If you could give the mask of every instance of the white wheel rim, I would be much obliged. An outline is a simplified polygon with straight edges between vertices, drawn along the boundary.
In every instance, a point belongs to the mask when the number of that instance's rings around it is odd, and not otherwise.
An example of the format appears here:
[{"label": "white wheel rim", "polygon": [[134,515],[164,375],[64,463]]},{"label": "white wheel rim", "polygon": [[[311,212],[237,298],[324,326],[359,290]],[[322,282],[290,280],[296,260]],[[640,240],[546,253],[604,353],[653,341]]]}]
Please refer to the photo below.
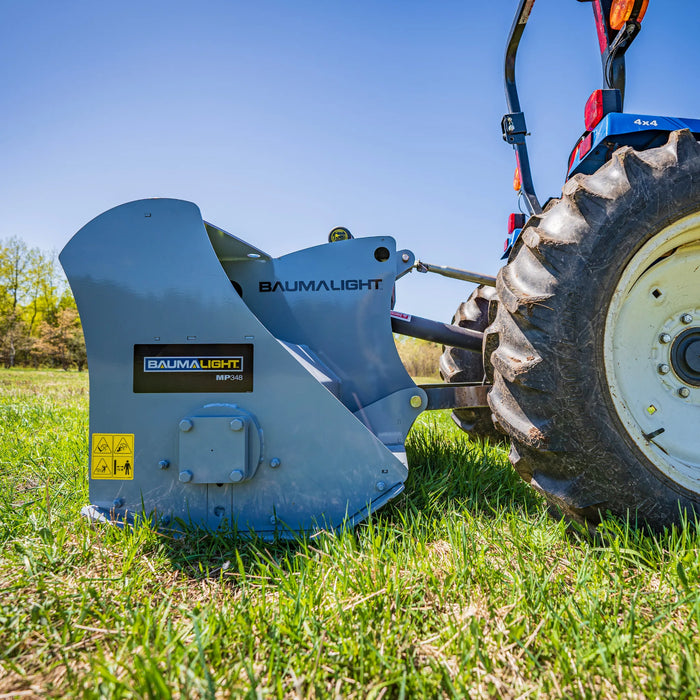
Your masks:
[{"label": "white wheel rim", "polygon": [[675,482],[696,493],[700,493],[700,386],[697,373],[700,344],[700,211],[671,225],[653,237],[638,251],[624,270],[613,295],[607,312],[604,340],[604,360],[609,389],[618,415],[634,443],[659,470]]}]

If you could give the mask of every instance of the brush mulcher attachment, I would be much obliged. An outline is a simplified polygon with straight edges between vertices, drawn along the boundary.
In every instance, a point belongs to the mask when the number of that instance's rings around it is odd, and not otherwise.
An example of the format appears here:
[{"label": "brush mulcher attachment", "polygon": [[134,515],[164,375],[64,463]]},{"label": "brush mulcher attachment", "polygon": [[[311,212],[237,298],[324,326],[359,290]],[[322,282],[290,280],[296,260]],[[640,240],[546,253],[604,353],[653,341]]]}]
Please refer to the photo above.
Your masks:
[{"label": "brush mulcher attachment", "polygon": [[265,535],[326,528],[357,522],[401,492],[408,473],[403,441],[415,419],[428,405],[428,395],[407,375],[394,346],[390,313],[394,283],[414,265],[413,253],[398,250],[390,237],[349,238],[274,258],[203,220],[196,205],[175,199],[150,199],[119,206],[93,219],[70,240],[60,257],[75,297],[84,328],[90,374],[90,507],[84,510],[93,518],[124,521],[139,513],[176,528],[179,522],[210,528],[228,526]]}]

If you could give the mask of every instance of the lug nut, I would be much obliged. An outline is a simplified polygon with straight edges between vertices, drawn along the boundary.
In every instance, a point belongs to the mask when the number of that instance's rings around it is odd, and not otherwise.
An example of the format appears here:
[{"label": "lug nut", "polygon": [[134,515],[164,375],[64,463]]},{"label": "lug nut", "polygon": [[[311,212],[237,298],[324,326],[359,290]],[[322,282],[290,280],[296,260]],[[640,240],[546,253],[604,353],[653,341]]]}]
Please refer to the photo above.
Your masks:
[{"label": "lug nut", "polygon": [[193,474],[191,470],[184,470],[179,473],[179,480],[180,482],[185,483],[192,481],[193,477]]},{"label": "lug nut", "polygon": [[193,424],[191,420],[187,419],[182,419],[179,424],[179,428],[182,432],[186,432],[190,431],[193,427]]},{"label": "lug nut", "polygon": [[234,470],[229,473],[229,478],[231,482],[237,483],[243,480],[244,476],[243,472],[239,470]]},{"label": "lug nut", "polygon": [[686,313],[680,317],[681,322],[686,325],[692,323],[694,317],[690,314]]},{"label": "lug nut", "polygon": [[690,394],[690,390],[686,387],[681,387],[678,391],[678,395],[683,398],[688,398]]},{"label": "lug nut", "polygon": [[663,344],[667,344],[671,342],[671,336],[667,333],[661,333],[659,337],[659,341]]},{"label": "lug nut", "polygon": [[664,363],[665,364],[660,364],[658,367],[658,372],[663,375],[667,374],[670,370],[670,369],[669,365]]}]

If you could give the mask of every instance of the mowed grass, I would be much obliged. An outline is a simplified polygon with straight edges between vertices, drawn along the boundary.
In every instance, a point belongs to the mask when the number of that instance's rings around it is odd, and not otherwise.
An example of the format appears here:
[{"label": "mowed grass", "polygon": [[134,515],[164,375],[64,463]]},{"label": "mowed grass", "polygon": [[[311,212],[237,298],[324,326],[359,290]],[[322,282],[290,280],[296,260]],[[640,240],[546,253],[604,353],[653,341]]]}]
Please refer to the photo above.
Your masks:
[{"label": "mowed grass", "polygon": [[202,533],[175,540],[149,530],[89,526],[78,514],[87,501],[87,377],[78,373],[2,371],[0,375],[0,697],[272,698],[595,697],[696,698],[700,685],[698,528],[694,525],[659,535],[645,534],[613,520],[604,523],[596,539],[548,518],[542,501],[512,474],[504,449],[468,441],[452,424],[446,413],[424,415],[409,437],[411,473],[404,495],[354,530],[291,542],[270,543]]}]

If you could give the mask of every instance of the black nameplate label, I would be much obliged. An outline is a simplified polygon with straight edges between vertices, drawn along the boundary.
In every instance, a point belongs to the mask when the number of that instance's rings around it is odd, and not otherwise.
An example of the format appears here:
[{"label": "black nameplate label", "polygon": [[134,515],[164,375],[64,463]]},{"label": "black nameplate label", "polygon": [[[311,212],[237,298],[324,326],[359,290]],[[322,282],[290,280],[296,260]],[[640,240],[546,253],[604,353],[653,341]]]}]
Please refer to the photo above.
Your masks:
[{"label": "black nameplate label", "polygon": [[133,392],[138,393],[184,393],[203,392],[210,393],[253,392],[253,344],[139,344],[134,346]]}]

